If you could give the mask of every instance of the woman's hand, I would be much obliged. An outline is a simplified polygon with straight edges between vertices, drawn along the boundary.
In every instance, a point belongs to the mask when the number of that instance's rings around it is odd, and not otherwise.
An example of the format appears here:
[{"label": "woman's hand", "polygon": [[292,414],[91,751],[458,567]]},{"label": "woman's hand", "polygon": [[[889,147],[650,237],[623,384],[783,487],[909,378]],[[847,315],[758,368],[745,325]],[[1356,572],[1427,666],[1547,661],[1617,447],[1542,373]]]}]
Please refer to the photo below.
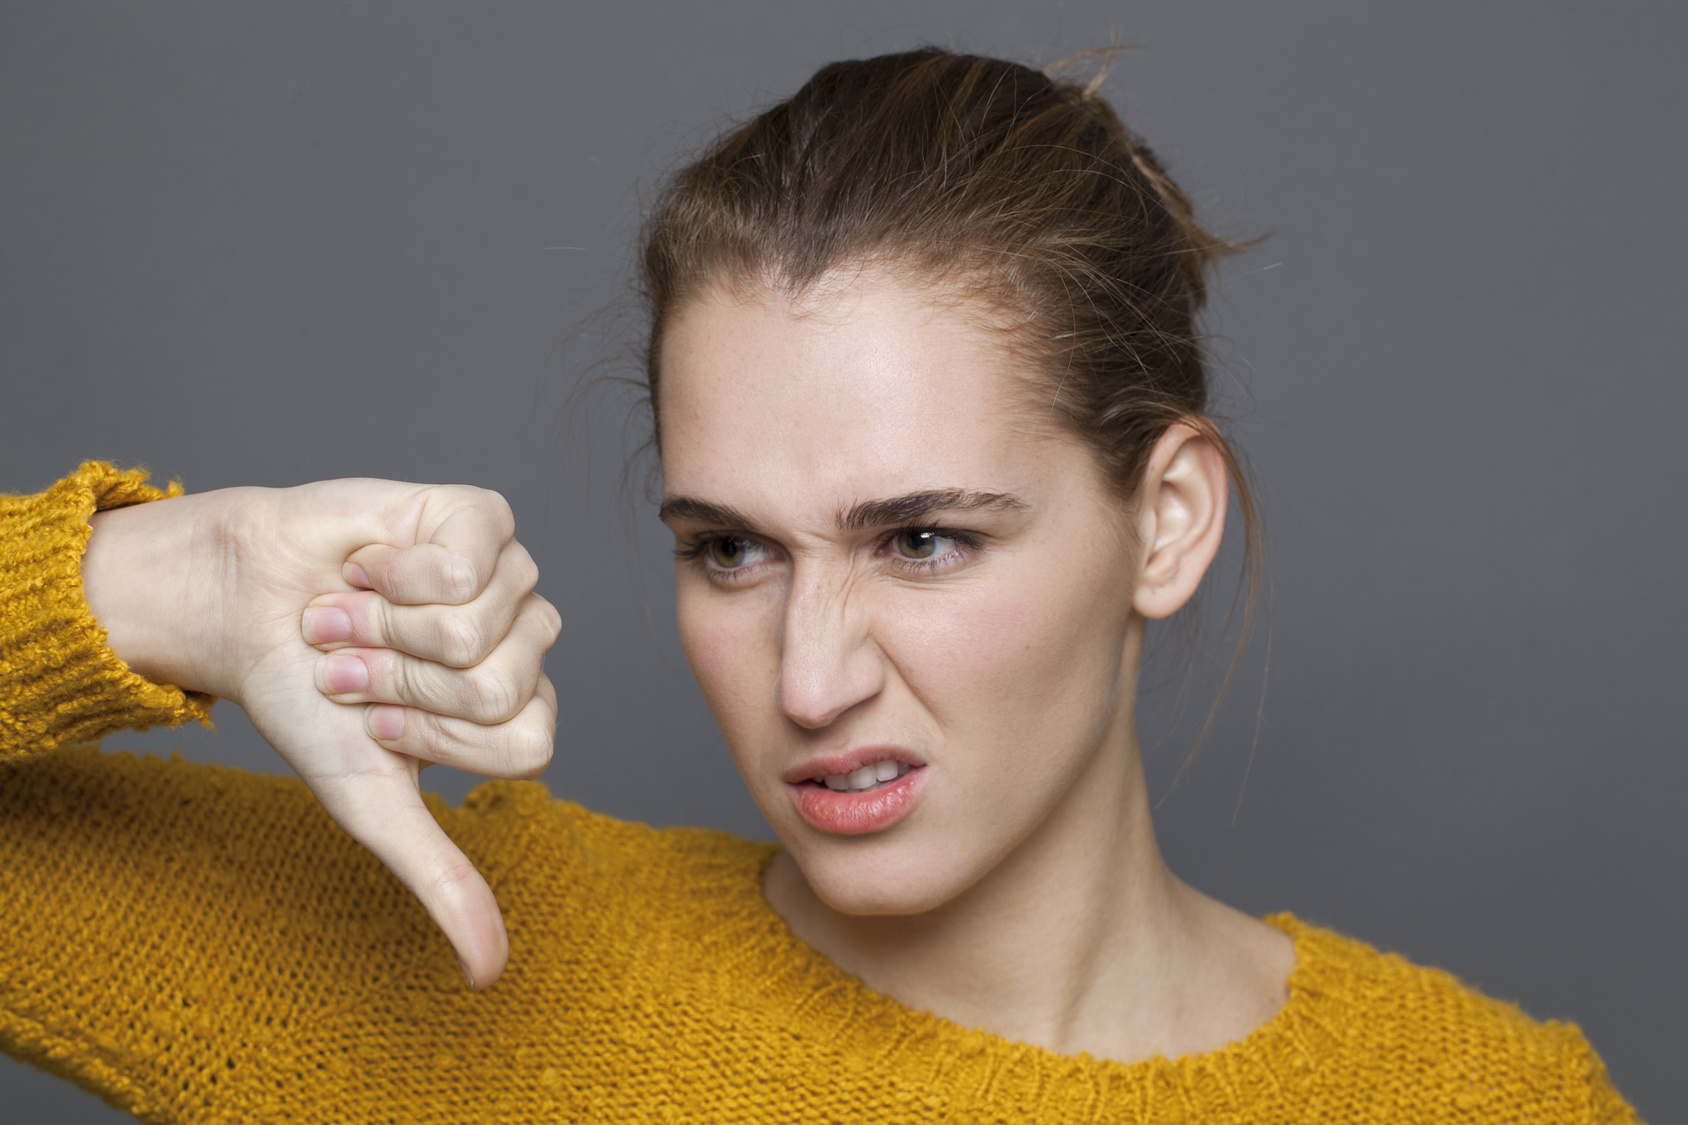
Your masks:
[{"label": "woman's hand", "polygon": [[419,899],[454,946],[473,985],[486,988],[503,972],[509,946],[498,906],[483,878],[433,820],[420,798],[417,775],[424,762],[438,762],[494,777],[532,778],[549,763],[557,698],[540,665],[561,626],[555,609],[533,592],[537,567],[515,538],[510,509],[498,494],[474,488],[422,486],[374,480],[339,480],[286,489],[227,489],[98,513],[82,569],[88,601],[118,655],[146,678],[231,699],[246,710],[258,730],[309,786],[337,822],[381,859]]}]

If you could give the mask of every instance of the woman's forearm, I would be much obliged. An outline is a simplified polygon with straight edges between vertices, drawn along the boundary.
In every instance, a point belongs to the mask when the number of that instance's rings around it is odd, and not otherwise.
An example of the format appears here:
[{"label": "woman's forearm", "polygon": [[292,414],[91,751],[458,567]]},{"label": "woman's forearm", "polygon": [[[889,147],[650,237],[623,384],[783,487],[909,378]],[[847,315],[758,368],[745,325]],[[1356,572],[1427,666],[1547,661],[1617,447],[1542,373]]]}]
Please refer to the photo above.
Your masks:
[{"label": "woman's forearm", "polygon": [[90,521],[92,530],[81,566],[85,598],[94,616],[106,630],[108,646],[137,673],[154,682],[225,697],[233,692],[221,637],[224,595],[229,583],[225,519],[231,503],[228,490],[174,498],[96,513]]}]

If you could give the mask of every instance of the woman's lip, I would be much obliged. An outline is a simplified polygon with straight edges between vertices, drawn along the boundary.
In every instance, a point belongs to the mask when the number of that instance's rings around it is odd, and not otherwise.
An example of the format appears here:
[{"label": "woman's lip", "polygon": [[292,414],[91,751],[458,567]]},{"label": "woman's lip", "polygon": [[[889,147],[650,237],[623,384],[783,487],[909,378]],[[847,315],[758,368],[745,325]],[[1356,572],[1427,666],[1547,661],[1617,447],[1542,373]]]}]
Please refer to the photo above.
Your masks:
[{"label": "woman's lip", "polygon": [[823,832],[839,835],[860,835],[884,830],[899,822],[913,810],[923,791],[927,770],[917,766],[894,780],[870,790],[833,790],[812,781],[789,783],[787,787],[798,813],[811,826]]},{"label": "woman's lip", "polygon": [[909,752],[894,746],[869,747],[814,759],[786,771],[781,778],[788,784],[799,784],[830,776],[844,776],[864,767],[883,761],[892,761],[918,769],[926,764]]}]

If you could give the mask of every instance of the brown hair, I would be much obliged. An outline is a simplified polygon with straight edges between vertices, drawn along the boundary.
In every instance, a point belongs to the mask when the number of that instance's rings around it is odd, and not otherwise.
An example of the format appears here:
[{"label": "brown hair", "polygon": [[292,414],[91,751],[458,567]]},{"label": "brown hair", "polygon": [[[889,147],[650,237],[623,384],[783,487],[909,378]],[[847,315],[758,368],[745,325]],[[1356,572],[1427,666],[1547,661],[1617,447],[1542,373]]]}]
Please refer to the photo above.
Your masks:
[{"label": "brown hair", "polygon": [[1101,77],[1084,87],[1013,62],[929,48],[824,66],[793,96],[719,137],[700,157],[675,173],[646,220],[639,269],[650,325],[645,358],[646,391],[660,442],[660,366],[665,326],[676,308],[708,284],[754,281],[799,293],[834,268],[880,264],[958,286],[1012,318],[1014,335],[1038,357],[1049,406],[1090,449],[1124,496],[1132,496],[1155,441],[1175,422],[1193,426],[1215,446],[1233,479],[1244,527],[1245,637],[1258,586],[1259,530],[1254,499],[1232,449],[1207,414],[1211,386],[1196,319],[1206,297],[1206,274],[1219,256],[1240,246],[1209,234],[1154,155],[1096,92]]}]

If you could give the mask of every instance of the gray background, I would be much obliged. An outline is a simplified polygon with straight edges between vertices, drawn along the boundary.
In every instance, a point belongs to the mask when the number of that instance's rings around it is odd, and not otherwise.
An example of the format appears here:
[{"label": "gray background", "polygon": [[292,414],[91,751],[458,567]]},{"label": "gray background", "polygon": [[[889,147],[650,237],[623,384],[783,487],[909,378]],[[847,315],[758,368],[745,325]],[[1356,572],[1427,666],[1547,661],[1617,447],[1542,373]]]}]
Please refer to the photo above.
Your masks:
[{"label": "gray background", "polygon": [[[1679,3],[950,3],[52,4],[11,1],[0,17],[0,489],[35,491],[88,456],[142,463],[197,490],[357,474],[485,485],[508,495],[567,627],[549,662],[563,710],[552,791],[624,817],[766,833],[685,670],[672,627],[666,537],[645,503],[618,495],[626,406],[610,394],[569,418],[568,391],[630,326],[613,315],[636,211],[659,171],[728,116],[792,91],[818,63],[932,41],[1046,61],[1117,38],[1146,48],[1122,59],[1108,88],[1225,232],[1273,237],[1232,266],[1214,315],[1236,429],[1260,480],[1273,556],[1271,618],[1196,765],[1174,785],[1227,649],[1216,616],[1187,675],[1169,658],[1150,674],[1145,735],[1169,862],[1193,883],[1254,912],[1285,909],[1445,968],[1534,1014],[1578,1021],[1645,1116],[1664,1122],[1688,1107],[1685,663],[1684,377],[1685,11]],[[63,1082],[0,1063],[0,1115],[8,1120],[107,1121],[121,1116]],[[219,706],[220,733],[154,731],[116,744],[278,769],[237,710]],[[456,797],[468,781],[441,772],[428,780]]]}]

